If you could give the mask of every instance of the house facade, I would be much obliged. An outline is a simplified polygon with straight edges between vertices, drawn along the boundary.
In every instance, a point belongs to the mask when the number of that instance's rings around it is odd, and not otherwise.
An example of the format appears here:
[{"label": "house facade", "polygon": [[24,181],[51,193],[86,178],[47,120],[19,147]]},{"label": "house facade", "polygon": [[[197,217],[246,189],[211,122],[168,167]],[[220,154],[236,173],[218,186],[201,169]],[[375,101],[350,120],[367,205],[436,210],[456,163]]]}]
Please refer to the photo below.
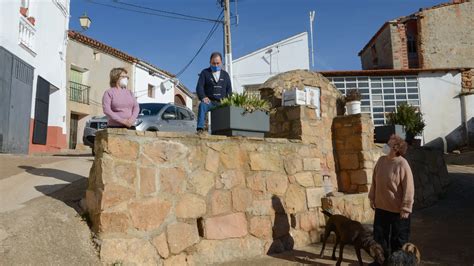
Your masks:
[{"label": "house facade", "polygon": [[192,108],[193,95],[184,85],[180,84],[174,75],[153,65],[78,32],[69,31],[69,36],[67,64],[68,95],[67,100],[67,116],[68,149],[84,148],[82,138],[85,125],[90,118],[96,116],[103,116],[102,103],[102,95],[109,87],[109,73],[112,68],[121,67],[126,69],[130,78],[128,88],[133,92],[139,103],[173,103],[182,105]]},{"label": "house facade", "polygon": [[0,12],[0,70],[0,134],[0,152],[9,153],[20,153],[49,152],[58,151],[67,147],[66,112],[66,60],[67,31],[69,22],[69,0],[53,0],[49,1],[33,0],[2,1]]},{"label": "house facade", "polygon": [[453,68],[451,69],[439,69],[373,70],[345,71],[329,71],[321,72],[341,93],[345,94],[347,89],[358,88],[362,95],[361,106],[361,112],[371,114],[375,127],[386,124],[386,113],[394,111],[399,104],[406,103],[418,107],[423,114],[426,125],[422,137],[424,145],[447,151],[453,150],[467,144],[474,144],[474,100],[472,82],[474,70]]},{"label": "house facade", "polygon": [[428,8],[421,9],[414,14],[386,22],[382,26],[359,53],[363,69],[398,69],[421,68],[429,69],[438,68],[459,68],[463,67],[474,68],[474,16],[474,2],[470,0],[456,0]]},{"label": "house facade", "polygon": [[274,75],[292,70],[301,69],[309,69],[308,33],[303,32],[250,53],[234,60],[233,61],[233,91],[241,93],[245,91],[254,92],[258,92],[258,86]]}]

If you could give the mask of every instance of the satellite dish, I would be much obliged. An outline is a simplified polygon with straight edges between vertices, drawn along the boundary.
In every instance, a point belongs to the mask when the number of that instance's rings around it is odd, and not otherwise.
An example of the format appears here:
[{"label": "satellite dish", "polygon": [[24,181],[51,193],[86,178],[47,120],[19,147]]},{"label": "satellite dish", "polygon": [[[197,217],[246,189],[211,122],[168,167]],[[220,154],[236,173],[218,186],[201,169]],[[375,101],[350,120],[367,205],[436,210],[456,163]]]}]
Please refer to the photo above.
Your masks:
[{"label": "satellite dish", "polygon": [[171,79],[167,79],[162,82],[161,81],[160,87],[163,93],[166,93],[164,92],[169,91],[174,88],[175,84],[173,83]]}]

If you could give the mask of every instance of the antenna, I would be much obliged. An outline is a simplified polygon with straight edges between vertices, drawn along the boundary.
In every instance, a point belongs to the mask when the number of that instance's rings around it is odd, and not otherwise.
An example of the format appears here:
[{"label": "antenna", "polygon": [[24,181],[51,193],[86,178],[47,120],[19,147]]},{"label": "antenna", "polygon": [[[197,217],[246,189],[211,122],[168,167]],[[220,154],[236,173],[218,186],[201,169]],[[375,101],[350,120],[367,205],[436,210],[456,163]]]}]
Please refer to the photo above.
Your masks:
[{"label": "antenna", "polygon": [[311,57],[312,67],[314,70],[314,54],[313,37],[313,24],[315,17],[315,11],[310,11],[309,15],[310,19],[310,29],[311,47]]}]

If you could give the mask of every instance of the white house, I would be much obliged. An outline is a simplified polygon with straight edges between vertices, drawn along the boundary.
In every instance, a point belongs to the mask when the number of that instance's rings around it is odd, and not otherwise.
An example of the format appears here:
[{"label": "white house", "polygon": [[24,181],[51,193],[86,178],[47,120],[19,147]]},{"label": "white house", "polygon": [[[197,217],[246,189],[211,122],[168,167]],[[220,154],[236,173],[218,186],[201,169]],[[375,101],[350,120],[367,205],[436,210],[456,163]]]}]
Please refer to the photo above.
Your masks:
[{"label": "white house", "polygon": [[233,61],[233,91],[242,93],[246,90],[251,91],[271,77],[282,72],[299,69],[309,69],[308,33],[303,32],[250,53],[234,60]]},{"label": "white house", "polygon": [[58,150],[66,147],[66,126],[65,122],[66,104],[66,55],[67,33],[69,18],[69,0],[10,0],[1,2],[0,15],[0,68],[6,71],[0,71],[0,115],[0,152],[17,153],[27,153]]},{"label": "white house", "polygon": [[375,126],[384,125],[386,121],[386,113],[394,111],[399,103],[406,103],[419,107],[423,115],[426,125],[422,135],[424,145],[434,147],[446,151],[450,151],[464,145],[474,142],[474,95],[471,81],[472,70],[457,68],[446,68],[444,69],[410,69],[398,70],[392,69],[370,70],[335,71],[325,71],[320,73],[327,77],[344,95],[347,89],[358,88],[362,95],[361,106],[361,112],[371,114]]},{"label": "white house", "polygon": [[134,75],[133,86],[135,95],[139,103],[148,103],[152,102],[167,103],[173,103],[185,106],[192,109],[193,94],[182,84],[179,81],[174,75],[158,68],[144,61],[140,60],[134,64],[133,67]]}]

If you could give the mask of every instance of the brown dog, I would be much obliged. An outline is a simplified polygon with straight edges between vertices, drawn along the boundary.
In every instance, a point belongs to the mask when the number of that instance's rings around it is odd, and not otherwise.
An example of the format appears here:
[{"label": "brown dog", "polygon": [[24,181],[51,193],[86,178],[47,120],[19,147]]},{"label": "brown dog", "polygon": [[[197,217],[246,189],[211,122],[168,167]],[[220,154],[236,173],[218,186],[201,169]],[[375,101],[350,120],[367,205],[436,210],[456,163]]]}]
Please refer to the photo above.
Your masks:
[{"label": "brown dog", "polygon": [[341,215],[333,215],[324,209],[322,212],[329,217],[325,228],[325,232],[323,240],[323,246],[320,255],[321,259],[323,256],[326,242],[331,232],[335,232],[336,236],[336,242],[333,249],[332,258],[335,261],[335,255],[336,247],[340,244],[339,256],[336,265],[340,265],[343,258],[343,252],[345,244],[350,244],[354,245],[359,264],[363,266],[360,250],[363,249],[380,264],[384,264],[384,251],[381,245],[374,240],[372,232],[365,229],[360,222],[355,221]]}]

